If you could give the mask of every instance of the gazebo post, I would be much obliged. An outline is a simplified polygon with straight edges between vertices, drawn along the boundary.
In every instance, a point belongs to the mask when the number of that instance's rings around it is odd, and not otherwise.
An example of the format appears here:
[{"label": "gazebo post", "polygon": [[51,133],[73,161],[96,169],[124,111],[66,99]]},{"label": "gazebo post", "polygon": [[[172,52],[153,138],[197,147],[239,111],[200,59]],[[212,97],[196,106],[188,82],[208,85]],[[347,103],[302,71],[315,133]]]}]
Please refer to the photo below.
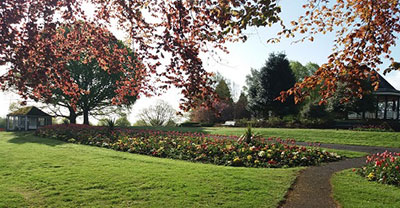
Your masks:
[{"label": "gazebo post", "polygon": [[387,112],[388,98],[389,97],[385,96],[385,101],[384,116],[384,120],[388,119],[387,118]]},{"label": "gazebo post", "polygon": [[29,130],[28,129],[28,116],[25,116],[25,131]]},{"label": "gazebo post", "polygon": [[397,108],[397,120],[400,120],[400,97],[398,97]]},{"label": "gazebo post", "polygon": [[377,96],[376,99],[376,106],[375,110],[376,108],[375,115],[375,119],[378,119],[379,103],[379,96]]}]

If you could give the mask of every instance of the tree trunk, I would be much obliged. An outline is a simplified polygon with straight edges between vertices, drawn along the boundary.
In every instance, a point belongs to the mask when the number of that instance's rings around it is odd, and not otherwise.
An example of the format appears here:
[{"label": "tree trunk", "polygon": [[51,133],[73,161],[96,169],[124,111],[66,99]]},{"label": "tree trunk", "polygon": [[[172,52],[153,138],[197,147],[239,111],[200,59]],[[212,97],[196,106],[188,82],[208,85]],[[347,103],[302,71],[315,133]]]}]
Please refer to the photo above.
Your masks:
[{"label": "tree trunk", "polygon": [[71,124],[76,124],[76,120],[77,116],[76,113],[73,108],[69,107],[68,110],[69,108],[69,114],[70,112],[69,116],[69,120]]},{"label": "tree trunk", "polygon": [[89,125],[89,111],[85,109],[86,110],[83,110],[84,121],[83,124],[88,125]]}]

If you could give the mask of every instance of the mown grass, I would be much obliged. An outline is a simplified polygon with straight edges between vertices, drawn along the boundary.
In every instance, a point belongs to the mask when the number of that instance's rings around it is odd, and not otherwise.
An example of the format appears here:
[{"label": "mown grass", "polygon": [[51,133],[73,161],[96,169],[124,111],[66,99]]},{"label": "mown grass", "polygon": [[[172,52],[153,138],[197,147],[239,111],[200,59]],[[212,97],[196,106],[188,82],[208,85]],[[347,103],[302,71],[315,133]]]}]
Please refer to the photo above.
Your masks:
[{"label": "mown grass", "polygon": [[[345,130],[323,129],[298,129],[276,128],[253,128],[253,131],[267,137],[278,137],[283,139],[292,138],[297,141],[312,142],[316,142],[336,144],[362,145],[371,146],[394,147],[400,147],[400,133],[396,132],[382,132],[360,131]],[[135,128],[146,128],[157,129],[167,131],[178,131],[199,132],[215,134],[232,135],[241,135],[247,128],[218,127],[200,127],[196,128],[180,127],[132,127]]]},{"label": "mown grass", "polygon": [[300,168],[280,169],[265,169],[228,167],[158,158],[121,152],[97,147],[65,143],[55,140],[40,138],[27,134],[19,134],[0,132],[0,207],[276,207],[293,181]]},{"label": "mown grass", "polygon": [[382,184],[375,182],[371,182],[364,178],[358,175],[350,170],[347,170],[334,174],[332,181],[334,197],[335,200],[340,203],[343,208],[366,208],[364,207],[373,208],[396,208],[400,207],[400,188],[398,187]]}]

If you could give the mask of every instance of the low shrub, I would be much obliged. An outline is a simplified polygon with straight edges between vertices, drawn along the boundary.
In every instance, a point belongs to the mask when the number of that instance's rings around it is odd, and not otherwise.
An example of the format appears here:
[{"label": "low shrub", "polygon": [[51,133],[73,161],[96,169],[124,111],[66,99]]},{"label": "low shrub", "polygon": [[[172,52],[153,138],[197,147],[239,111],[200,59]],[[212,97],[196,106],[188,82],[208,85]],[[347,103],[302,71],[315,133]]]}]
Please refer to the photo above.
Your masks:
[{"label": "low shrub", "polygon": [[184,122],[179,125],[181,127],[201,127],[201,124],[196,122]]},{"label": "low shrub", "polygon": [[200,123],[200,126],[203,127],[213,127],[214,125],[214,123]]},{"label": "low shrub", "polygon": [[250,120],[244,119],[236,120],[236,122],[235,126],[240,127],[244,127],[248,126],[266,128],[321,128],[325,129],[326,128],[330,128],[334,126],[334,121],[329,119],[304,119],[304,118],[299,120],[295,117],[290,116],[288,117],[283,117],[282,119],[278,117],[271,117],[267,120]]},{"label": "low shrub", "polygon": [[371,181],[376,181],[380,183],[393,185],[400,186],[400,153],[392,153],[387,151],[383,153],[378,153],[367,157],[366,164],[365,166],[357,170],[357,173],[363,177],[364,177]]},{"label": "low shrub", "polygon": [[170,132],[147,130],[125,129],[116,129],[111,136],[108,136],[106,128],[75,125],[56,125],[39,128],[36,132],[36,135],[59,139],[64,141],[104,147],[120,151],[124,151],[160,157],[169,158],[231,166],[258,167],[269,167],[273,168],[282,167],[289,167],[314,165],[324,162],[335,161],[342,158],[336,154],[325,151],[317,147],[309,148],[294,145],[294,140],[284,140],[273,138],[265,139],[261,138],[246,140],[249,142],[240,141],[238,136],[233,136],[211,135],[201,133],[181,132]]},{"label": "low shrub", "polygon": [[358,131],[368,131],[385,132],[394,132],[394,131],[388,123],[384,122],[382,124],[378,125],[372,125],[374,124],[366,125],[359,125],[354,127],[353,130]]}]

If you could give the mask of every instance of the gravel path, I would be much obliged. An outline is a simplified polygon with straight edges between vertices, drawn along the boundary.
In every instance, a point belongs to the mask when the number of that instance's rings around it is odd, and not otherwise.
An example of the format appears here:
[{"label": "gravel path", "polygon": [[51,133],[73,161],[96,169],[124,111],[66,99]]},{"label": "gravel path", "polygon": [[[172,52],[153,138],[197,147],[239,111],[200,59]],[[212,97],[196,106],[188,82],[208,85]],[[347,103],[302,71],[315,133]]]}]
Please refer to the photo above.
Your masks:
[{"label": "gravel path", "polygon": [[[357,158],[348,159],[337,162],[328,163],[321,166],[310,167],[301,172],[287,194],[286,199],[279,207],[290,208],[318,208],[322,207],[327,208],[341,207],[332,199],[332,190],[330,182],[333,173],[346,169],[361,167],[365,162],[365,157]],[[371,146],[346,145],[334,144],[321,144],[321,147],[335,149],[373,153],[388,151],[393,152],[400,152],[400,148],[371,147]],[[307,146],[308,143],[299,142],[296,144]]]}]

